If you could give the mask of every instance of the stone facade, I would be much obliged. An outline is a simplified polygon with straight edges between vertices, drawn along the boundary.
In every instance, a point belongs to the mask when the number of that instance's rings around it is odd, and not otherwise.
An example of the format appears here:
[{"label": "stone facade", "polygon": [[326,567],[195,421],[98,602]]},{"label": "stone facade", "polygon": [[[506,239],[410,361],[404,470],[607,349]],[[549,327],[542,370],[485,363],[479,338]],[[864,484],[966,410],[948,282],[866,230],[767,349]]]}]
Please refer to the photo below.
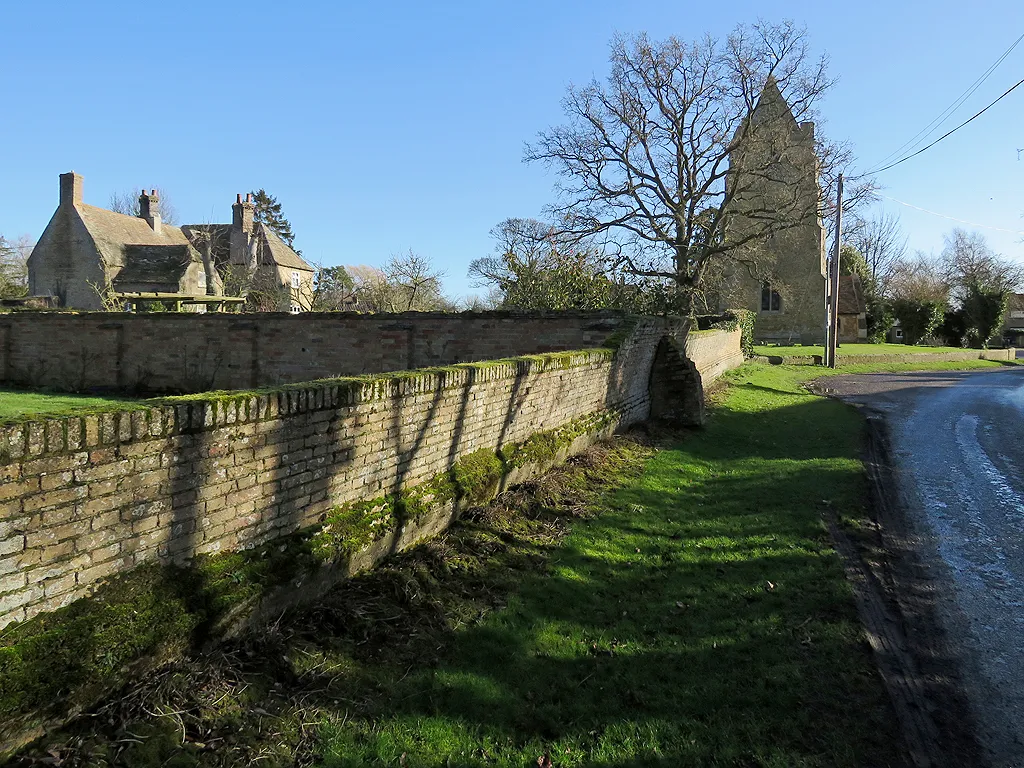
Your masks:
[{"label": "stone facade", "polygon": [[60,203],[28,260],[29,294],[56,297],[58,306],[94,310],[103,309],[102,292],[108,289],[120,292],[154,292],[200,296],[218,292],[220,270],[237,264],[268,275],[273,284],[282,286],[289,295],[292,312],[308,310],[313,287],[313,268],[264,226],[253,221],[254,205],[238,196],[232,225],[187,225],[176,227],[162,223],[157,190],[141,194],[139,217],[124,215],[83,203],[83,177],[72,172],[60,175]]},{"label": "stone facade", "polygon": [[820,343],[824,342],[826,281],[825,235],[819,215],[818,161],[814,143],[814,123],[798,123],[774,81],[769,78],[749,123],[739,130],[752,130],[755,138],[746,142],[744,152],[731,157],[727,188],[731,201],[727,208],[726,237],[746,244],[736,255],[750,266],[734,268],[726,277],[720,308],[746,308],[756,312],[754,336],[757,341],[785,343]]},{"label": "stone facade", "polygon": [[[595,434],[641,421],[649,417],[656,350],[666,342],[685,347],[685,327],[654,318],[635,323],[616,351],[597,349],[364,379],[314,383],[265,394],[152,405],[128,411],[50,419],[0,428],[0,627],[61,606],[86,595],[104,579],[148,562],[186,562],[196,555],[251,547],[316,524],[332,506],[413,487],[447,470],[459,458],[482,449],[495,450],[567,424],[593,423]],[[700,336],[708,377],[721,370],[721,361],[738,358],[738,333],[708,332]],[[395,533],[404,547],[450,518],[414,534]],[[701,373],[691,360],[671,375],[685,384],[687,371]]]}]

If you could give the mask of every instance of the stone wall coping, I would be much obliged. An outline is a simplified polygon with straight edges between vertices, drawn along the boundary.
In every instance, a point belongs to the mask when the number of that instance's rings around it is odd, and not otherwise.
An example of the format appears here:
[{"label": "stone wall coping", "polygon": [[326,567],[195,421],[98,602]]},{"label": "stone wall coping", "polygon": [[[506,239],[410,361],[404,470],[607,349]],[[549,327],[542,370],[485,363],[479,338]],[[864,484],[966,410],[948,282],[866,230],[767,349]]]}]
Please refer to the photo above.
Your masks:
[{"label": "stone wall coping", "polygon": [[561,369],[566,370],[609,362],[615,353],[613,349],[599,348],[547,353],[437,367],[318,380],[249,391],[219,391],[153,399],[111,410],[23,420],[15,424],[0,425],[0,465],[26,460],[191,433],[268,420],[304,412],[338,409],[364,403],[469,386],[475,383],[525,376]]}]

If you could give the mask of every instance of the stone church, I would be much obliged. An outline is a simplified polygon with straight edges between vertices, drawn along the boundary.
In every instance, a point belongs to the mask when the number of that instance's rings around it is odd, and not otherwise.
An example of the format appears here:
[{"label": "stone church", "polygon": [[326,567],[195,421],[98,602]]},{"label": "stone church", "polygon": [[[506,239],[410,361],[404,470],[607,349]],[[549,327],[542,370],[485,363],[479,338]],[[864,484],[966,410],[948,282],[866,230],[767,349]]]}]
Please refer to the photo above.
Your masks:
[{"label": "stone church", "polygon": [[825,235],[820,216],[819,161],[815,151],[813,122],[798,123],[774,80],[769,78],[749,119],[738,131],[749,131],[740,151],[732,153],[726,187],[727,203],[725,237],[741,244],[724,282],[720,305],[756,311],[755,339],[761,342],[819,344],[824,342],[826,318],[826,262]]},{"label": "stone church", "polygon": [[28,260],[29,295],[55,297],[59,306],[91,310],[103,309],[102,292],[148,292],[193,296],[220,295],[222,274],[231,269],[246,269],[279,287],[292,313],[308,310],[313,287],[313,268],[266,226],[254,220],[255,206],[248,197],[236,196],[232,223],[173,226],[161,222],[157,190],[141,194],[139,216],[130,216],[83,203],[83,177],[72,172],[60,175],[60,202]]}]

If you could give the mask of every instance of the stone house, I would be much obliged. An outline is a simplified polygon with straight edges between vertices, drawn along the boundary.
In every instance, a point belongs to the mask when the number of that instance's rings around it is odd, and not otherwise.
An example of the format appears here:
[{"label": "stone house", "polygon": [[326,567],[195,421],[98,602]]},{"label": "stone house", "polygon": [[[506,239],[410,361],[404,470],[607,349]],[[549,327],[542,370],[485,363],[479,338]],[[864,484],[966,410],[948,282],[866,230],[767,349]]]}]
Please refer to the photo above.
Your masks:
[{"label": "stone house", "polygon": [[72,172],[60,175],[60,197],[58,206],[28,260],[29,291],[32,296],[53,296],[58,306],[95,310],[104,308],[101,294],[108,290],[119,292],[154,292],[192,296],[219,295],[222,275],[234,266],[265,278],[268,283],[280,287],[284,302],[293,313],[309,309],[315,270],[265,226],[254,221],[254,204],[237,197],[232,224],[170,226],[162,222],[156,190],[140,196],[140,216],[129,216],[83,203],[83,177]]},{"label": "stone house", "polygon": [[839,321],[838,338],[839,343],[862,343],[867,341],[867,323],[866,302],[861,278],[857,275],[840,276],[837,317]]},{"label": "stone house", "polygon": [[1002,335],[1005,345],[1019,347],[1024,346],[1024,294],[1016,293],[1010,295],[1002,330]]},{"label": "stone house", "polygon": [[[726,182],[726,238],[741,242],[748,238],[738,256],[745,266],[733,267],[725,277],[719,308],[745,308],[756,312],[754,336],[760,342],[816,344],[824,342],[826,318],[826,273],[825,234],[819,214],[819,161],[815,151],[814,122],[798,123],[774,80],[769,77],[749,121],[740,130],[756,131],[741,152],[733,153]],[[769,215],[775,219],[766,225]]]}]

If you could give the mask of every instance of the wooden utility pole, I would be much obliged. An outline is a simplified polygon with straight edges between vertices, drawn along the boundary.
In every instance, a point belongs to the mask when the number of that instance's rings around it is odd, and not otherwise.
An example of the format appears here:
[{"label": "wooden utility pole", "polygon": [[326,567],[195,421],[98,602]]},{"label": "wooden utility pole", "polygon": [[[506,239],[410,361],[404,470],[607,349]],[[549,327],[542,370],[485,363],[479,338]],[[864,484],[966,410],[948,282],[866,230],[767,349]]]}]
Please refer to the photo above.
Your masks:
[{"label": "wooden utility pole", "polygon": [[840,272],[840,256],[842,225],[843,184],[843,174],[838,175],[836,220],[833,255],[829,277],[828,327],[827,331],[825,363],[830,368],[837,368],[836,353],[838,343],[839,322],[838,313],[839,282]]}]

